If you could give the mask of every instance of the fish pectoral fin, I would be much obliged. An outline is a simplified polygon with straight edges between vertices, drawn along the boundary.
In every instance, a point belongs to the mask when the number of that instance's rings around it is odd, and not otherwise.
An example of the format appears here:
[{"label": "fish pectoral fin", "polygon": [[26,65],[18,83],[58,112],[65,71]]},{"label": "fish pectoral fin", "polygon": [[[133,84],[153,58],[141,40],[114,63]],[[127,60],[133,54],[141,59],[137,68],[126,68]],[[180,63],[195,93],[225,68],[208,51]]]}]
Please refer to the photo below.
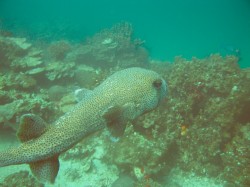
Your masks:
[{"label": "fish pectoral fin", "polygon": [[42,135],[46,130],[47,126],[48,126],[44,120],[38,116],[33,114],[24,114],[21,118],[20,120],[20,124],[19,129],[17,133],[17,136],[21,142],[25,142],[38,137]]},{"label": "fish pectoral fin", "polygon": [[124,133],[126,126],[127,121],[124,117],[124,108],[122,107],[117,106],[113,106],[109,108],[104,112],[103,117],[105,119],[107,127],[110,132],[112,136],[117,137],[122,136]]},{"label": "fish pectoral fin", "polygon": [[59,163],[58,156],[48,159],[35,162],[29,164],[31,170],[34,176],[40,181],[45,183],[48,182],[53,184],[58,173],[59,167]]},{"label": "fish pectoral fin", "polygon": [[88,96],[93,93],[93,91],[85,88],[83,88],[75,90],[74,94],[75,96],[76,101],[79,102],[81,101]]}]

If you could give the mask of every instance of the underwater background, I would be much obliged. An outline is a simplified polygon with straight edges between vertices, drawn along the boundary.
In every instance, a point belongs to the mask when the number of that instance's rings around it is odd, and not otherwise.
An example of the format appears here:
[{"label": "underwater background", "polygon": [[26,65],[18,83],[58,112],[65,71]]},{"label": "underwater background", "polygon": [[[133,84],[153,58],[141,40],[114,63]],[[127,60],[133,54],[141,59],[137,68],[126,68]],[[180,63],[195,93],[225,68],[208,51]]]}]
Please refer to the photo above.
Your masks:
[{"label": "underwater background", "polygon": [[38,1],[28,0],[0,0],[0,152],[20,144],[16,136],[19,128],[20,117],[27,113],[34,113],[52,125],[61,116],[72,109],[79,101],[76,91],[87,88],[92,90],[108,77],[119,70],[135,66],[153,70],[163,76],[168,86],[167,99],[157,108],[133,121],[127,122],[124,134],[116,139],[106,128],[88,137],[60,156],[60,169],[54,184],[43,184],[34,178],[26,164],[0,168],[0,187],[19,186],[34,186],[135,187],[250,187],[250,43],[250,0],[219,0],[203,1],[195,0],[177,1],[161,0],[156,1],[148,0],[121,1],[107,0],[99,1],[68,0]]},{"label": "underwater background", "polygon": [[201,58],[205,57],[212,53],[219,53],[223,55],[230,54],[235,54],[240,56],[240,62],[241,67],[249,67],[250,55],[250,18],[250,2],[247,0],[212,0],[208,1],[190,0],[183,1],[179,0],[174,1],[164,0],[152,1],[154,0],[119,1],[111,0],[97,1],[99,0],[89,1],[75,0],[69,1],[67,0],[39,1],[26,0],[25,3],[21,0],[1,0],[0,5],[0,23],[12,31],[20,33],[27,34],[32,38],[42,38],[51,39],[66,38],[70,40],[83,40],[88,36],[90,36],[102,29],[110,27],[115,23],[122,21],[127,21],[133,24],[135,37],[136,36],[146,41],[146,47],[150,50],[150,55],[155,59],[172,61],[175,56],[181,55],[186,58],[190,58],[194,56]]}]

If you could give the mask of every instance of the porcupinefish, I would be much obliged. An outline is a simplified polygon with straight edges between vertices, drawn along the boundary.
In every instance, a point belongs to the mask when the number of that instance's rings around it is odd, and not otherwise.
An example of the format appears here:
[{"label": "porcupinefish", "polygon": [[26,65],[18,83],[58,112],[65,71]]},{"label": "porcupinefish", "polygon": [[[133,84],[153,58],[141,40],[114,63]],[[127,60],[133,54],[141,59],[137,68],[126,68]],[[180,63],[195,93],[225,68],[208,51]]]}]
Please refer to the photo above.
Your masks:
[{"label": "porcupinefish", "polygon": [[60,154],[71,148],[85,137],[105,127],[117,129],[121,131],[125,128],[127,121],[135,119],[138,116],[155,108],[166,95],[167,91],[167,86],[165,81],[160,75],[153,71],[135,67],[118,71],[109,77],[101,84],[91,91],[89,90],[85,97],[70,111],[61,117],[50,126],[41,118],[33,114],[26,114],[21,117],[19,129],[17,135],[21,142],[20,146],[1,152],[0,153],[0,167],[28,163],[33,174],[37,179],[44,183],[54,183],[56,177],[59,170],[59,162],[58,158]]}]

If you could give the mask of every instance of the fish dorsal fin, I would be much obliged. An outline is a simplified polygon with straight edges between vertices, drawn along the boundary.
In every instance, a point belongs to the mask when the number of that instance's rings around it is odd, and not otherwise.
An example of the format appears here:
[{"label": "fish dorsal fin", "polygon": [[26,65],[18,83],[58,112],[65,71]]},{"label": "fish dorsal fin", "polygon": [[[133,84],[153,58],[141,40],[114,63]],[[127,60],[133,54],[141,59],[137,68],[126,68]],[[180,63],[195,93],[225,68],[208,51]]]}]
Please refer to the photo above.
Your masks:
[{"label": "fish dorsal fin", "polygon": [[125,120],[123,115],[124,111],[122,107],[117,106],[114,106],[110,107],[104,112],[103,117],[105,119],[108,129],[110,132],[112,136],[117,137],[123,135],[124,132],[126,127],[126,120]]},{"label": "fish dorsal fin", "polygon": [[44,160],[42,160],[35,162],[29,164],[31,170],[34,176],[40,181],[46,183],[46,182],[53,183],[55,182],[55,179],[58,173],[59,169],[59,163],[58,156],[55,156],[55,157]]},{"label": "fish dorsal fin", "polygon": [[20,120],[20,126],[18,131],[17,134],[18,137],[21,142],[25,142],[38,137],[42,135],[45,131],[47,126],[46,122],[38,116],[37,116],[33,114],[26,114],[22,116]]},{"label": "fish dorsal fin", "polygon": [[83,100],[85,98],[91,94],[92,94],[93,91],[85,88],[80,88],[82,89],[78,89],[74,91],[75,98],[77,102],[79,102]]}]

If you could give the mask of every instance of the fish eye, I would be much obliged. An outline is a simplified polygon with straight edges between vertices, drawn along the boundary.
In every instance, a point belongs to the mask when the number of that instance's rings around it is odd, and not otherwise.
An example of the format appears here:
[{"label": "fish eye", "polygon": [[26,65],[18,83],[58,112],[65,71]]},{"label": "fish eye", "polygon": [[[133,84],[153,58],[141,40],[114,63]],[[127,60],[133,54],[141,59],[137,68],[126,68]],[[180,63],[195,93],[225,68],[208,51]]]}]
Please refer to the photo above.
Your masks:
[{"label": "fish eye", "polygon": [[153,82],[153,86],[158,89],[161,88],[162,84],[162,80],[160,79],[158,79]]}]

